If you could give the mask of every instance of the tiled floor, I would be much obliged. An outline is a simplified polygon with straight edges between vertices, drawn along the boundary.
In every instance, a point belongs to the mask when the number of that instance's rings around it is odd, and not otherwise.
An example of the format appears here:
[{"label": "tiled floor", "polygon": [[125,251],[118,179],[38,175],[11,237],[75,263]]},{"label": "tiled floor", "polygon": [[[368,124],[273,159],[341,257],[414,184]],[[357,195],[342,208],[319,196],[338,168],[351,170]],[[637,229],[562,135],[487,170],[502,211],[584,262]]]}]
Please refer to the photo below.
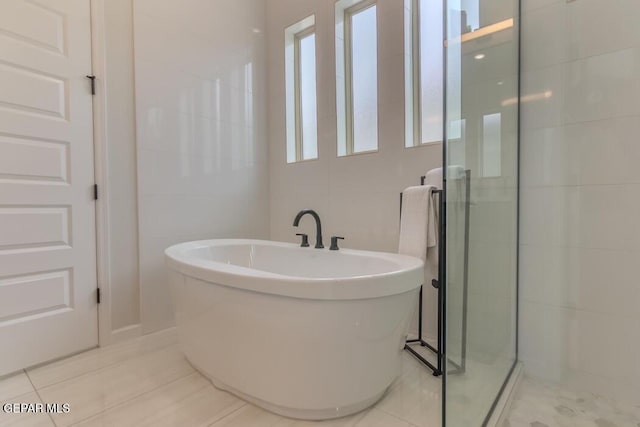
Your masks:
[{"label": "tiled floor", "polygon": [[[28,370],[0,380],[0,403],[70,403],[71,411],[67,414],[7,414],[0,410],[0,427],[81,426],[151,426],[278,427],[326,426],[331,427],[440,427],[440,381],[408,354],[403,354],[403,373],[382,400],[371,409],[349,417],[325,422],[306,422],[281,417],[260,409],[216,388],[189,365],[178,348],[175,330],[168,330],[123,343],[90,351],[40,367]],[[624,406],[592,394],[571,392],[557,386],[526,378],[519,386],[505,427],[640,427],[640,406]]]},{"label": "tiled floor", "polygon": [[0,410],[0,426],[24,427],[57,426],[152,426],[277,427],[329,426],[334,427],[356,426],[361,427],[438,427],[440,423],[440,380],[435,378],[408,354],[404,354],[402,375],[393,385],[385,397],[371,409],[349,417],[325,422],[304,422],[281,417],[260,409],[216,388],[189,365],[178,348],[175,330],[167,330],[131,341],[90,351],[15,375],[0,380],[0,403],[12,402],[29,403],[70,403],[69,414],[7,414]]},{"label": "tiled floor", "polygon": [[640,406],[622,405],[591,393],[578,393],[567,390],[559,386],[531,379],[526,377],[519,385],[513,400],[510,414],[504,427],[640,427]]}]

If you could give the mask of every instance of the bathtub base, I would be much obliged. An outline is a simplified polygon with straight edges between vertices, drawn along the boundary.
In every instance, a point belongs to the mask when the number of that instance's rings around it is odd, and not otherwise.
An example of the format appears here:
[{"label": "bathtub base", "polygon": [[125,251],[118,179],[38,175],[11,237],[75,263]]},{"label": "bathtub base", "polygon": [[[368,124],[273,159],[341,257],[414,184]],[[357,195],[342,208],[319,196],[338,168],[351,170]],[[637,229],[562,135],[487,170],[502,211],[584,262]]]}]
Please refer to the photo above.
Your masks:
[{"label": "bathtub base", "polygon": [[246,394],[239,391],[210,377],[198,369],[202,373],[210,380],[215,387],[221,390],[226,391],[247,402],[255,405],[276,414],[289,418],[315,421],[339,418],[357,413],[366,409],[378,402],[384,395],[388,388],[384,390],[380,393],[370,398],[352,405],[344,406],[336,408],[318,409],[302,409],[283,407]]},{"label": "bathtub base", "polygon": [[311,420],[339,418],[361,411],[377,402],[401,372],[403,349],[411,313],[424,277],[422,260],[401,255],[349,250],[334,251],[305,249],[294,244],[244,240],[214,240],[181,244],[166,250],[170,270],[169,278],[181,349],[188,360],[218,387],[269,411],[288,417]]}]

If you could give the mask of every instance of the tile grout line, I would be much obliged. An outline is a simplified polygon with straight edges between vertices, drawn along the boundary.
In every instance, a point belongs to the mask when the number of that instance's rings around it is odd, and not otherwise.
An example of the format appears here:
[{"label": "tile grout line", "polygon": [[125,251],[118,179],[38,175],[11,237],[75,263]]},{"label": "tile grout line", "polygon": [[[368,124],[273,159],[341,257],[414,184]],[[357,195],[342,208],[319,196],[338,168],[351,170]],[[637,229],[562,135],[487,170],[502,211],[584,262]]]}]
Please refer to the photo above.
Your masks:
[{"label": "tile grout line", "polygon": [[580,313],[594,314],[605,317],[612,317],[618,319],[631,320],[635,319],[633,315],[617,312],[611,312],[599,311],[591,309],[580,308],[566,304],[559,304],[552,302],[548,302],[542,301],[528,297],[524,296],[521,300],[527,303],[537,305],[541,305],[561,309],[573,311]]},{"label": "tile grout line", "polygon": [[209,423],[207,427],[213,427],[218,423],[223,420],[229,417],[242,409],[246,407],[250,404],[243,400],[238,398],[240,402],[244,403],[241,406],[227,414],[221,417],[210,424]]},{"label": "tile grout line", "polygon": [[600,117],[591,119],[581,120],[576,120],[568,121],[564,120],[560,123],[551,125],[552,124],[547,124],[540,126],[525,126],[521,129],[525,132],[537,131],[541,130],[552,129],[556,129],[570,127],[574,127],[579,125],[592,124],[597,124],[598,122],[613,121],[613,120],[630,119],[638,118],[640,115],[640,113],[634,112],[632,113],[624,113],[611,116]]},{"label": "tile grout line", "polygon": [[640,180],[635,181],[620,182],[600,183],[579,183],[571,184],[567,183],[553,184],[527,184],[520,187],[523,189],[529,190],[552,189],[572,189],[584,187],[593,187],[597,188],[608,187],[621,187],[636,186],[640,185]]},{"label": "tile grout line", "polygon": [[411,422],[410,421],[399,416],[389,412],[386,410],[382,408],[378,408],[376,403],[371,409],[376,409],[396,419],[404,422],[414,427],[419,427],[419,426]]},{"label": "tile grout line", "polygon": [[[138,357],[142,357],[157,351],[161,351],[173,345],[179,345],[176,343],[172,343],[157,348],[146,353],[137,354],[132,357],[128,357],[121,360],[106,364],[88,371],[73,375],[63,379],[47,384],[40,386],[39,389],[43,389],[52,386],[57,385],[70,380],[76,379],[85,375],[94,373],[104,369],[112,367],[117,364],[132,360]],[[48,363],[46,363],[35,368],[29,368],[23,370],[28,375],[28,370],[33,370],[40,369],[64,361],[91,351],[99,350],[106,347],[100,347],[91,349]],[[31,384],[36,388],[35,384],[32,382],[30,377],[29,377]]]},{"label": "tile grout line", "polygon": [[547,64],[539,65],[532,66],[531,68],[527,68],[523,70],[523,74],[526,74],[541,71],[547,70],[554,67],[564,66],[579,62],[604,56],[618,53],[629,50],[637,50],[638,48],[634,45],[628,45],[630,46],[619,48],[614,48],[613,50],[609,50],[584,56],[573,58],[564,59],[560,61]]},{"label": "tile grout line", "polygon": [[520,243],[520,246],[525,246],[527,247],[545,249],[549,248],[560,249],[573,249],[586,250],[607,252],[611,252],[636,254],[640,254],[640,250],[636,250],[622,249],[602,247],[597,247],[591,246],[591,247],[572,245],[550,245],[541,243],[533,242],[528,242],[526,243]]},{"label": "tile grout line", "polygon": [[[38,390],[30,377],[26,369],[22,369],[25,375],[29,381],[34,390],[37,396],[41,403],[46,404],[40,394]],[[51,421],[53,425],[57,427],[57,424],[53,418],[51,413],[47,412],[47,416]]]},{"label": "tile grout line", "polygon": [[[204,380],[205,380],[206,385],[200,389],[193,393],[194,394],[203,390],[210,388],[228,395],[236,399],[241,405],[235,409],[229,412],[222,415],[226,410],[221,411],[220,414],[216,414],[220,417],[213,421],[214,424],[232,413],[233,413],[245,406],[246,406],[246,402],[229,392],[225,390],[219,389],[213,385],[212,381],[204,375],[196,370],[190,375],[195,375]],[[190,398],[190,396],[185,396],[177,402],[182,402]]]},{"label": "tile grout line", "polygon": [[[390,412],[386,410],[381,406],[379,406],[379,403],[387,396],[385,395],[370,409],[377,409],[394,418],[404,422],[414,427],[421,427],[417,425],[408,420]],[[419,363],[415,358],[411,357],[412,364],[419,366]],[[393,386],[389,388],[389,392],[394,387],[400,384],[399,383],[399,382],[391,385]]]},{"label": "tile grout line", "polygon": [[137,354],[131,357],[128,357],[118,361],[104,365],[76,375],[70,376],[62,380],[59,380],[53,383],[43,385],[38,388],[40,390],[54,386],[59,385],[65,382],[76,380],[84,376],[91,375],[96,373],[113,367],[119,364],[125,363],[129,362],[138,358],[143,358],[151,354],[156,352],[160,352],[165,350],[172,346],[178,346],[177,342],[166,346],[160,347],[151,351],[147,353]]},{"label": "tile grout line", "polygon": [[186,375],[168,382],[160,385],[152,389],[146,391],[142,393],[131,397],[121,402],[119,402],[111,406],[105,408],[93,414],[87,416],[72,423],[67,427],[72,427],[89,419],[95,417],[115,408],[119,407],[148,394],[157,390],[160,388],[168,386],[176,382],[184,379],[191,375],[199,372],[195,371]]}]

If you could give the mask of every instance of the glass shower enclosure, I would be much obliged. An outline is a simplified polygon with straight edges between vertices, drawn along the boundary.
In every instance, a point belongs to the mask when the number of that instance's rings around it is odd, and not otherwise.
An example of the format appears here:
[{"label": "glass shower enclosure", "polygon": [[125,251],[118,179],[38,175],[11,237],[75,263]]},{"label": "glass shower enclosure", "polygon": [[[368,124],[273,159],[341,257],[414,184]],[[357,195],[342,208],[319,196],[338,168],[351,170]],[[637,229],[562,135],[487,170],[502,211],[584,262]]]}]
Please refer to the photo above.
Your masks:
[{"label": "glass shower enclosure", "polygon": [[475,427],[487,425],[500,395],[517,362],[518,167],[519,125],[519,0],[445,0],[445,52],[446,75],[444,164],[446,168],[445,302],[445,368],[443,410],[444,426]]}]

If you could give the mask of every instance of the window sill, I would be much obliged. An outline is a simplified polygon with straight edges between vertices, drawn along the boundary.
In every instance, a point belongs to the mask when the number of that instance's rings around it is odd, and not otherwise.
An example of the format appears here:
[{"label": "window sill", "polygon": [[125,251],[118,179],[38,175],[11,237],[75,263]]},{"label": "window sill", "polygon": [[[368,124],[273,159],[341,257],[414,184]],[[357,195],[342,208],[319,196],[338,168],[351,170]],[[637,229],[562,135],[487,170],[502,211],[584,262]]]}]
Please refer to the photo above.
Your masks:
[{"label": "window sill", "polygon": [[428,142],[422,143],[418,145],[409,146],[405,146],[404,148],[409,149],[424,147],[426,147],[438,145],[442,145],[444,143],[441,141],[432,141]]},{"label": "window sill", "polygon": [[310,159],[298,160],[291,162],[286,162],[286,165],[294,165],[303,163],[307,163],[314,162],[319,160],[319,157],[315,157],[317,158]]},{"label": "window sill", "polygon": [[338,155],[337,157],[338,159],[347,158],[351,157],[356,156],[366,155],[379,153],[379,149],[374,149],[376,150],[372,150],[364,151],[353,153],[342,155]]}]

